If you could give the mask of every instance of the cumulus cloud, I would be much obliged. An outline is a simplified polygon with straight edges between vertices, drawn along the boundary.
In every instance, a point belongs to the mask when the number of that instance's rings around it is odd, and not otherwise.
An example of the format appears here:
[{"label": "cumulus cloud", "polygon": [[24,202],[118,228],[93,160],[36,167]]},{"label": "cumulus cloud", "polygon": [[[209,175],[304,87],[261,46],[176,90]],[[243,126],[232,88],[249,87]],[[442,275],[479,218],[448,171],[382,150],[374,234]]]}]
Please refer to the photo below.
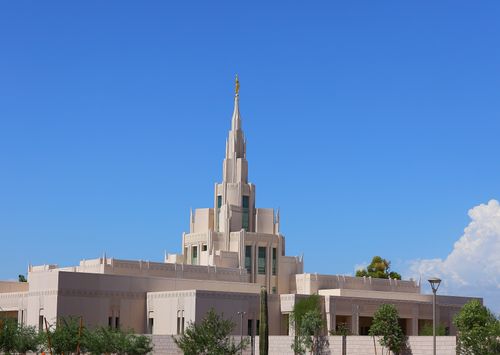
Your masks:
[{"label": "cumulus cloud", "polygon": [[480,204],[467,211],[471,221],[468,226],[464,229],[464,233],[455,244],[450,254],[445,259],[423,259],[410,261],[409,276],[423,279],[429,276],[437,276],[443,279],[442,293],[458,295],[470,295],[484,297],[486,305],[496,312],[500,312],[500,203],[496,200],[491,200],[486,204]]}]

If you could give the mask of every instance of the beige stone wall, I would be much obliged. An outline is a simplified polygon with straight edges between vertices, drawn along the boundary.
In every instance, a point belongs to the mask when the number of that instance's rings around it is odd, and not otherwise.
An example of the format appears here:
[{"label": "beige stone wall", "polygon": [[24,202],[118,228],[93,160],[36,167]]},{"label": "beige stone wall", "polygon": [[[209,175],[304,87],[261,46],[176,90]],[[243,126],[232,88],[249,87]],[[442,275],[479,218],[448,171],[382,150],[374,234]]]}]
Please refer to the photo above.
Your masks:
[{"label": "beige stone wall", "polygon": [[316,293],[320,290],[329,289],[340,289],[363,290],[391,292],[420,293],[420,287],[415,281],[382,279],[359,277],[355,277],[340,275],[327,275],[304,273],[306,274],[301,274],[295,275],[296,281],[297,293],[302,294],[312,294]]},{"label": "beige stone wall", "polygon": [[[347,354],[352,355],[368,355],[375,354],[375,347],[378,354],[381,354],[381,348],[377,341],[374,348],[373,338],[368,336],[350,336],[346,338]],[[409,350],[405,351],[402,355],[432,355],[432,337],[412,337],[408,339]],[[294,337],[284,336],[269,336],[269,354],[292,355],[294,354],[290,347]],[[153,336],[154,350],[154,354],[162,355],[171,354],[173,355],[182,354],[176,346],[172,336]],[[437,354],[442,355],[456,355],[456,339],[453,335],[448,337],[437,337],[436,346],[437,344]],[[342,354],[342,337],[334,336],[328,337],[329,343],[329,349],[331,354]],[[254,355],[259,353],[259,338],[258,335],[255,339]],[[250,355],[251,351],[250,347],[242,354]],[[235,337],[235,340],[239,341],[239,337]]]},{"label": "beige stone wall", "polygon": [[222,290],[257,294],[259,290],[259,286],[255,284],[191,279],[146,277],[68,272],[56,270],[30,273],[30,291],[21,294],[15,293],[0,294],[0,306],[27,311],[27,324],[35,326],[39,325],[39,316],[45,316],[50,323],[56,322],[57,316],[77,316],[84,315],[84,323],[92,326],[101,325],[108,326],[108,320],[111,316],[114,323],[118,316],[121,328],[130,328],[137,332],[144,333],[147,329],[146,300],[147,292],[186,290]]},{"label": "beige stone wall", "polygon": [[0,281],[0,293],[19,292],[28,291],[29,285],[27,282],[7,281]]},{"label": "beige stone wall", "polygon": [[[238,312],[245,312],[243,319],[243,334],[248,334],[248,320],[251,319],[254,328],[253,333],[257,333],[256,325],[257,321],[260,317],[260,297],[258,293],[246,293],[194,290],[188,290],[184,291],[160,292],[148,293],[147,308],[148,318],[154,318],[153,334],[177,334],[177,317],[184,317],[185,327],[191,322],[200,322],[211,308],[214,308],[218,314],[222,314],[227,319],[231,319],[237,326],[234,330],[233,335],[240,334],[240,324],[241,320]],[[281,316],[279,310],[279,295],[268,295],[269,321],[269,330],[270,334],[275,335],[283,334],[286,330],[281,323]]]}]

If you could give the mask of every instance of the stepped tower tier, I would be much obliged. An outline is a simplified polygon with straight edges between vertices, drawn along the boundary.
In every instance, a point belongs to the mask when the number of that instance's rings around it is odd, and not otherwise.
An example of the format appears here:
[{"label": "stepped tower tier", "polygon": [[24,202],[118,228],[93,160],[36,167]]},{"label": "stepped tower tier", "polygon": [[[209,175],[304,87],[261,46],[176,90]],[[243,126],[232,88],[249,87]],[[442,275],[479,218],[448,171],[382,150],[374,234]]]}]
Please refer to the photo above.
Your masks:
[{"label": "stepped tower tier", "polygon": [[182,255],[168,255],[166,262],[238,268],[248,274],[248,281],[266,286],[270,293],[281,293],[290,291],[290,276],[303,272],[303,258],[285,256],[285,237],[280,233],[279,212],[275,213],[273,208],[255,208],[256,196],[255,185],[248,182],[248,163],[246,157],[246,141],[242,126],[242,120],[239,107],[239,80],[236,76],[234,104],[231,126],[226,143],[226,147],[222,170],[222,182],[214,184],[214,207],[197,209],[190,214],[190,231],[182,236]]}]

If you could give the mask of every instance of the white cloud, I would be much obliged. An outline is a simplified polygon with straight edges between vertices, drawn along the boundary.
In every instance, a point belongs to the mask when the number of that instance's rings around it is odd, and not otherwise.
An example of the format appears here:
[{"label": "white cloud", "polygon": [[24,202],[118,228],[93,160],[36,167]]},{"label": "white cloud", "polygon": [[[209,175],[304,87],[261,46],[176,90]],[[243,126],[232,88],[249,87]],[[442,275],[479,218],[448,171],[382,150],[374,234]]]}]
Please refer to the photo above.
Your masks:
[{"label": "white cloud", "polygon": [[486,204],[481,204],[469,210],[468,214],[471,220],[468,226],[464,229],[464,233],[456,243],[450,254],[444,259],[426,259],[414,260],[410,262],[410,268],[407,276],[417,278],[421,276],[423,281],[427,276],[437,276],[443,279],[442,292],[455,295],[470,295],[484,297],[486,305],[496,312],[500,312],[500,203],[496,200],[491,200]]}]

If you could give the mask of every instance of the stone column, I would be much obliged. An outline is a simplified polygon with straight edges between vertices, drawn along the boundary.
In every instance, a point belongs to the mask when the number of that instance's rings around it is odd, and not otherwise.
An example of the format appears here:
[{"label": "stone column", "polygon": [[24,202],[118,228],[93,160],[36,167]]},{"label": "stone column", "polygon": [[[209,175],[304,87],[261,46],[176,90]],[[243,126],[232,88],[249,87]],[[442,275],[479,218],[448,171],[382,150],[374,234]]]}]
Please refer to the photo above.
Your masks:
[{"label": "stone column", "polygon": [[352,307],[352,314],[351,329],[351,333],[354,335],[359,335],[359,305],[355,304],[353,304]]},{"label": "stone column", "polygon": [[329,297],[330,299],[330,304],[331,322],[331,330],[335,331],[336,329],[336,303],[333,297]]},{"label": "stone column", "polygon": [[414,306],[412,309],[411,328],[412,328],[408,335],[418,336],[418,306]]}]

